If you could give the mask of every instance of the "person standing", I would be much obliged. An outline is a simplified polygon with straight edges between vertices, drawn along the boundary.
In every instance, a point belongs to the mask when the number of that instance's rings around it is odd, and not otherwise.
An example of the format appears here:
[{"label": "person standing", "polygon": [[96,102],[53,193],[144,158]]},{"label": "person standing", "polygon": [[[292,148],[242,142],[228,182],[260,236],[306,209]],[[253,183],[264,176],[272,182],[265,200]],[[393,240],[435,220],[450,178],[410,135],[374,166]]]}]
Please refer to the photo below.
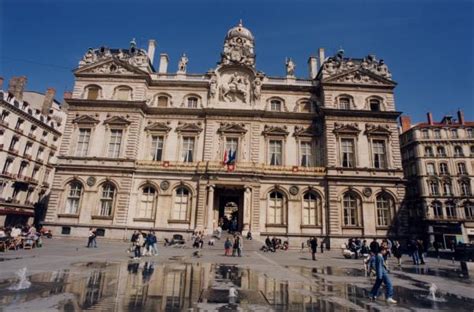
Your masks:
[{"label": "person standing", "polygon": [[238,257],[241,257],[242,255],[243,246],[243,242],[242,237],[238,235],[236,238],[237,244],[237,253]]},{"label": "person standing", "polygon": [[412,256],[413,264],[418,265],[419,263],[419,255],[418,244],[416,240],[414,239],[410,241],[410,251]]},{"label": "person standing", "polygon": [[402,255],[401,246],[399,242],[400,241],[395,241],[394,245],[393,243],[392,251],[395,258],[397,258],[398,265],[401,266],[401,259]]},{"label": "person standing", "polygon": [[440,247],[440,243],[436,241],[433,244],[434,250],[435,248],[435,253],[439,263],[440,260],[440,255],[439,251]]},{"label": "person standing", "polygon": [[320,249],[321,253],[324,253],[324,240],[322,240],[320,244]]},{"label": "person standing", "polygon": [[231,254],[231,249],[233,244],[232,243],[229,237],[228,236],[224,244],[225,252],[225,256],[230,256]]},{"label": "person standing", "polygon": [[375,254],[375,255],[378,254],[380,248],[379,244],[376,239],[375,237],[372,242],[371,242],[369,247],[371,252]]},{"label": "person standing", "polygon": [[134,243],[135,248],[134,252],[135,256],[134,259],[140,259],[141,257],[141,250],[142,246],[144,243],[144,239],[142,233],[138,233],[137,237]]},{"label": "person standing", "polygon": [[384,257],[387,253],[387,248],[382,248],[378,253],[375,258],[375,264],[376,280],[372,289],[369,294],[369,298],[372,300],[375,300],[378,294],[381,284],[384,283],[386,290],[386,299],[387,303],[391,303],[394,304],[398,302],[393,299],[393,289],[391,281],[388,275],[388,271],[385,264]]},{"label": "person standing", "polygon": [[310,241],[311,252],[312,256],[312,260],[315,261],[316,261],[316,255],[318,243],[317,242],[317,238],[313,236]]},{"label": "person standing", "polygon": [[95,248],[97,248],[97,229],[94,228],[93,231],[93,237],[92,241],[94,249]]},{"label": "person standing", "polygon": [[87,248],[93,247],[97,247],[96,240],[95,238],[96,234],[95,230],[92,228],[90,228],[89,231],[88,237],[88,241]]},{"label": "person standing", "polygon": [[417,243],[418,251],[419,260],[421,265],[423,265],[425,264],[424,259],[424,244],[423,240],[419,239],[416,243]]}]

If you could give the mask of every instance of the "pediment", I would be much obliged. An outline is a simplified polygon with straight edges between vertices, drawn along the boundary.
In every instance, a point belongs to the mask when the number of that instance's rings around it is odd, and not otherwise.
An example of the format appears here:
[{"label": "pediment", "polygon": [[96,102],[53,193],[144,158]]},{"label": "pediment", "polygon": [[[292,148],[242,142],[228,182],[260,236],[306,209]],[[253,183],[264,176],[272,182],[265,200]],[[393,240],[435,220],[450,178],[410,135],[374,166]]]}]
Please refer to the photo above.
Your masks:
[{"label": "pediment", "polygon": [[219,129],[218,130],[219,133],[229,133],[244,134],[248,131],[245,128],[244,124],[226,123],[221,123],[221,125]]},{"label": "pediment", "polygon": [[82,115],[77,117],[71,122],[79,124],[95,124],[99,123],[99,120],[94,118],[94,117],[87,115]]},{"label": "pediment", "polygon": [[397,84],[391,80],[378,75],[368,70],[360,68],[335,74],[326,78],[323,78],[322,82],[325,83],[348,84],[367,85],[394,86]]},{"label": "pediment", "polygon": [[176,132],[180,132],[195,133],[199,133],[203,130],[200,126],[199,124],[191,123],[185,123],[180,125],[176,128]]},{"label": "pediment", "polygon": [[379,135],[388,136],[392,133],[391,132],[388,125],[383,125],[385,126],[379,125],[366,124],[366,129],[365,131],[366,135]]},{"label": "pediment", "polygon": [[75,70],[75,74],[96,74],[119,75],[143,75],[147,73],[129,64],[114,57],[109,58],[111,59],[101,61],[84,66],[79,68],[80,69]]},{"label": "pediment", "polygon": [[319,134],[319,130],[316,127],[312,126],[307,127],[299,126],[295,126],[294,135],[296,137],[311,137]]},{"label": "pediment", "polygon": [[339,134],[351,134],[356,135],[360,133],[360,130],[357,124],[345,124],[335,123],[334,126],[334,133]]},{"label": "pediment", "polygon": [[162,122],[154,122],[146,127],[145,130],[149,131],[160,132],[169,132],[171,129],[168,125]]},{"label": "pediment", "polygon": [[271,126],[265,125],[264,131],[262,133],[263,135],[268,136],[287,136],[289,133],[286,126],[281,127],[277,126]]},{"label": "pediment", "polygon": [[130,124],[131,122],[125,118],[120,116],[114,116],[109,118],[104,121],[104,124],[115,125],[121,125],[126,126]]}]

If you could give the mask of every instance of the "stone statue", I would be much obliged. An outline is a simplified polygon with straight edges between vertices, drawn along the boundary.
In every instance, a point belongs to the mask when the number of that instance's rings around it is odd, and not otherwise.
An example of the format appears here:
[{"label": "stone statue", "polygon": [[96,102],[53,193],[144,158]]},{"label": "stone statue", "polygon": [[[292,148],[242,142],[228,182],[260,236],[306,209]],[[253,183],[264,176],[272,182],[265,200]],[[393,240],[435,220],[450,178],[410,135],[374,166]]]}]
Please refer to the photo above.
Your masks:
[{"label": "stone statue", "polygon": [[210,98],[214,98],[216,96],[217,90],[217,80],[215,76],[213,76],[210,81],[209,92],[209,94]]},{"label": "stone statue", "polygon": [[291,58],[287,58],[286,63],[286,70],[287,76],[295,76],[294,74],[296,65],[295,64]]},{"label": "stone statue", "polygon": [[189,60],[188,59],[186,56],[186,54],[183,54],[180,59],[179,63],[178,64],[178,73],[186,73],[187,64]]},{"label": "stone statue", "polygon": [[242,102],[247,103],[248,89],[249,82],[245,77],[238,74],[239,73],[234,73],[226,84],[222,84],[221,89],[221,96],[223,101],[230,102],[236,102],[239,98]]},{"label": "stone statue", "polygon": [[261,90],[262,82],[261,78],[257,77],[254,81],[253,86],[254,84],[254,99],[256,100],[260,100],[261,94]]}]

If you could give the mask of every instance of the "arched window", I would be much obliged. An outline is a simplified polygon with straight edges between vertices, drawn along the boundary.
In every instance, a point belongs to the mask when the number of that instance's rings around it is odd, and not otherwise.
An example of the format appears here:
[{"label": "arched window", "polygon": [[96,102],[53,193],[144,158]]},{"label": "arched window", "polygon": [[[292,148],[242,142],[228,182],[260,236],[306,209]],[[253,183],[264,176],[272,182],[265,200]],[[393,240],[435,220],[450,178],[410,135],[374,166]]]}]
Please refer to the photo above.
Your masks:
[{"label": "arched window", "polygon": [[157,106],[160,107],[168,107],[168,104],[169,100],[167,96],[158,96],[157,101]]},{"label": "arched window", "polygon": [[464,196],[471,196],[471,188],[470,181],[461,181],[460,183],[461,195]]},{"label": "arched window", "polygon": [[456,207],[454,203],[452,202],[447,202],[446,205],[446,216],[448,219],[452,219],[456,218]]},{"label": "arched window", "polygon": [[142,188],[140,196],[140,200],[138,212],[138,218],[141,218],[150,219],[153,217],[153,213],[156,201],[156,189],[150,186],[146,186]]},{"label": "arched window", "polygon": [[347,226],[359,226],[360,224],[359,207],[360,209],[360,201],[358,198],[358,196],[350,192],[344,194],[343,199],[343,209],[344,225]]},{"label": "arched window", "polygon": [[467,174],[467,171],[465,163],[461,162],[460,162],[458,163],[457,164],[458,174]]},{"label": "arched window", "polygon": [[430,175],[435,175],[436,173],[435,168],[435,164],[433,163],[427,163],[426,166],[427,174]]},{"label": "arched window", "polygon": [[379,99],[370,99],[369,102],[369,106],[371,111],[376,112],[380,111],[381,109],[381,104]]},{"label": "arched window", "polygon": [[176,189],[175,194],[174,207],[172,215],[174,220],[181,220],[183,221],[187,220],[188,212],[191,203],[189,190],[183,187],[180,187]]},{"label": "arched window", "polygon": [[112,184],[108,183],[106,183],[102,186],[101,193],[100,204],[99,215],[102,216],[110,216],[112,215],[114,199],[115,195],[115,188]]},{"label": "arched window", "polygon": [[197,108],[198,106],[198,98],[196,97],[188,97],[187,100],[187,107],[190,108]]},{"label": "arched window", "polygon": [[470,146],[470,156],[473,157],[474,155],[474,145],[472,146]]},{"label": "arched window", "polygon": [[101,94],[101,89],[99,86],[94,85],[86,87],[86,93],[85,91],[86,97],[86,99],[91,100],[95,100],[100,98]]},{"label": "arched window", "polygon": [[425,148],[425,156],[428,157],[432,157],[434,156],[432,147],[428,146],[426,147]]},{"label": "arched window", "polygon": [[275,99],[270,101],[270,110],[273,111],[281,111],[282,109],[282,102],[279,100],[278,100]]},{"label": "arched window", "polygon": [[310,101],[308,101],[304,100],[306,101],[301,101],[299,104],[299,111],[301,112],[308,113],[312,112],[312,106]]},{"label": "arched window", "polygon": [[80,201],[82,193],[82,184],[76,181],[69,183],[67,189],[67,195],[65,211],[66,214],[78,214],[79,210]]},{"label": "arched window", "polygon": [[339,109],[349,110],[351,108],[350,106],[351,102],[351,98],[344,96],[345,97],[340,97],[338,100]]},{"label": "arched window", "polygon": [[448,181],[444,181],[443,184],[443,195],[446,196],[451,196],[452,194],[452,187],[450,182]]},{"label": "arched window", "polygon": [[445,148],[442,146],[438,146],[437,149],[437,156],[440,157],[445,157],[446,155]]},{"label": "arched window", "polygon": [[440,163],[439,168],[439,170],[440,174],[444,175],[448,175],[449,173],[448,167],[447,163]]},{"label": "arched window", "polygon": [[306,225],[317,225],[320,223],[319,216],[319,208],[321,204],[321,202],[320,198],[316,193],[312,192],[308,192],[304,194],[303,199],[303,224]]},{"label": "arched window", "polygon": [[430,194],[433,196],[438,196],[439,194],[439,185],[437,181],[433,180],[428,182],[429,184]]},{"label": "arched window", "polygon": [[274,192],[269,193],[268,202],[268,223],[271,224],[283,224],[284,222],[283,214],[284,212],[284,198],[283,194],[277,191],[272,191]]},{"label": "arched window", "polygon": [[432,203],[433,212],[433,216],[437,218],[442,218],[443,216],[442,208],[442,204],[440,202],[436,201]]},{"label": "arched window", "polygon": [[462,157],[463,155],[463,150],[461,146],[455,146],[454,149],[454,156],[457,157]]},{"label": "arched window", "polygon": [[391,216],[394,204],[393,200],[391,196],[385,193],[381,194],[379,194],[376,199],[377,215],[377,225],[380,226],[390,226]]},{"label": "arched window", "polygon": [[132,89],[130,87],[124,86],[119,86],[121,87],[117,87],[115,91],[115,99],[118,100],[122,100],[124,101],[131,100]]}]

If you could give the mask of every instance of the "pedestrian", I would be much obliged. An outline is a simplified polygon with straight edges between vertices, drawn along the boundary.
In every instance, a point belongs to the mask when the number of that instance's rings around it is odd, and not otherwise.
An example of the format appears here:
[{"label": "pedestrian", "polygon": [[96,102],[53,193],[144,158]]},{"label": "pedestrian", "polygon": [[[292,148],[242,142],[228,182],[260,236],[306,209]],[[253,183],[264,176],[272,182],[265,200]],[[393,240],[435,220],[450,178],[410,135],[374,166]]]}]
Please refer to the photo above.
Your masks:
[{"label": "pedestrian", "polygon": [[410,251],[412,258],[414,266],[415,265],[419,265],[419,257],[418,244],[416,240],[414,239],[413,238],[410,242]]},{"label": "pedestrian", "polygon": [[225,256],[230,256],[231,254],[231,249],[233,245],[233,244],[229,237],[228,236],[224,244],[225,252]]},{"label": "pedestrian", "polygon": [[93,246],[94,233],[93,228],[90,228],[89,231],[88,235],[88,239],[87,248],[89,248]]},{"label": "pedestrian", "polygon": [[238,292],[235,287],[230,287],[229,290],[228,296],[229,300],[229,304],[236,304],[237,296],[238,296]]},{"label": "pedestrian", "polygon": [[401,259],[402,255],[401,246],[399,242],[400,241],[395,241],[394,245],[393,243],[392,251],[395,258],[397,258],[397,262],[400,267],[401,265]]},{"label": "pedestrian", "polygon": [[134,259],[140,259],[141,257],[141,249],[144,243],[144,239],[142,233],[138,233],[136,240],[134,242],[134,248],[135,246],[134,255],[135,255]]},{"label": "pedestrian", "polygon": [[375,255],[378,254],[380,246],[379,247],[379,243],[378,243],[376,238],[374,238],[372,242],[371,242],[369,247],[371,252],[375,254]]},{"label": "pedestrian", "polygon": [[440,247],[440,243],[436,241],[433,244],[434,250],[435,248],[435,253],[439,263],[440,260],[440,255],[439,251]]},{"label": "pedestrian", "polygon": [[324,253],[324,240],[322,240],[320,244],[320,249],[321,253]]},{"label": "pedestrian", "polygon": [[317,242],[317,238],[313,236],[310,241],[311,252],[312,256],[312,260],[315,261],[316,261],[316,255],[318,243]]},{"label": "pedestrian", "polygon": [[239,235],[237,235],[234,242],[234,248],[237,252],[238,257],[241,257],[242,255],[243,244],[242,239]]},{"label": "pedestrian", "polygon": [[419,239],[417,242],[418,252],[420,264],[423,265],[425,264],[424,259],[424,243],[422,239]]},{"label": "pedestrian", "polygon": [[379,289],[382,283],[386,284],[385,285],[386,291],[386,299],[387,303],[391,303],[394,304],[398,302],[393,299],[393,289],[391,281],[388,275],[388,271],[385,264],[384,257],[387,252],[387,248],[382,248],[378,253],[375,258],[375,262],[376,280],[372,289],[369,294],[369,298],[372,300],[376,299],[378,295]]},{"label": "pedestrian", "polygon": [[152,256],[156,256],[158,255],[157,244],[157,239],[155,233],[152,231],[150,231],[146,238],[146,247],[148,251],[148,255]]}]

